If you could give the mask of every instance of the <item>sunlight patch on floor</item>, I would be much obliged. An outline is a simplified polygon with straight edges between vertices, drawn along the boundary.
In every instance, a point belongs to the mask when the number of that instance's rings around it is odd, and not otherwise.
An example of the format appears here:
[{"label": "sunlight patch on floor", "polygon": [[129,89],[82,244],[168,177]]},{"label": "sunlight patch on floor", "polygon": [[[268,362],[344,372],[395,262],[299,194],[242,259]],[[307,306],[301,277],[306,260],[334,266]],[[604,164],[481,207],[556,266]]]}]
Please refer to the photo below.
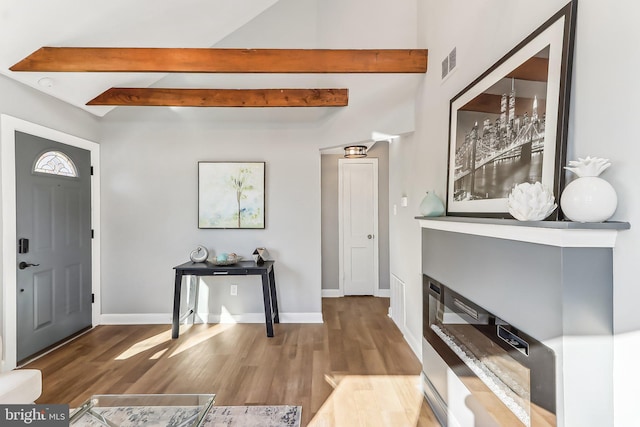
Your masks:
[{"label": "sunlight patch on floor", "polygon": [[416,426],[420,415],[421,406],[423,402],[419,376],[373,375],[334,375],[325,377],[328,383],[333,386],[334,390],[316,414],[309,424],[310,427],[365,425],[369,427],[378,426],[384,427],[389,426],[399,427],[406,426]]},{"label": "sunlight patch on floor", "polygon": [[[172,353],[170,357],[178,354],[210,338],[215,336],[233,326],[233,324],[220,325],[220,324],[213,325],[201,331],[197,331],[187,336],[184,334],[195,326],[191,324],[184,324],[179,326],[180,340],[183,341],[177,349]],[[147,351],[162,344],[167,344],[171,342],[172,329],[168,330],[138,342],[116,357],[114,360],[125,360]],[[159,350],[150,357],[150,359],[159,359],[169,348],[159,349]]]},{"label": "sunlight patch on floor", "polygon": [[151,359],[149,360],[156,360],[160,358],[168,349],[164,349],[157,352],[149,358]]},{"label": "sunlight patch on floor", "polygon": [[154,336],[141,341],[133,345],[128,349],[116,357],[115,360],[125,360],[129,358],[144,352],[154,347],[171,340],[171,329],[166,331],[158,334]]},{"label": "sunlight patch on floor", "polygon": [[236,324],[215,324],[201,330],[192,332],[189,336],[181,336],[182,342],[177,349],[173,351],[169,357],[173,357],[195,346],[233,327]]}]

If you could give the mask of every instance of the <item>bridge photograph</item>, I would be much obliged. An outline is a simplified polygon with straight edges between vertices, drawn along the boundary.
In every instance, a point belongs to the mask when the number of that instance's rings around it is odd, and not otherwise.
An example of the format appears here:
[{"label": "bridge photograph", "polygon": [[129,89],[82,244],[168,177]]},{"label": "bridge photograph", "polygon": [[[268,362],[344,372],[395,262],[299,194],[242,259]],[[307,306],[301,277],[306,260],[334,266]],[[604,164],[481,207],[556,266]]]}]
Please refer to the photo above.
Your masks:
[{"label": "bridge photograph", "polygon": [[545,141],[545,128],[548,60],[544,56],[548,54],[548,47],[525,62],[519,69],[526,67],[537,70],[526,75],[521,73],[516,79],[517,69],[463,106],[457,111],[455,158],[453,175],[454,185],[453,197],[454,201],[489,199],[497,199],[507,197],[514,185],[524,182],[532,182],[541,181]]}]

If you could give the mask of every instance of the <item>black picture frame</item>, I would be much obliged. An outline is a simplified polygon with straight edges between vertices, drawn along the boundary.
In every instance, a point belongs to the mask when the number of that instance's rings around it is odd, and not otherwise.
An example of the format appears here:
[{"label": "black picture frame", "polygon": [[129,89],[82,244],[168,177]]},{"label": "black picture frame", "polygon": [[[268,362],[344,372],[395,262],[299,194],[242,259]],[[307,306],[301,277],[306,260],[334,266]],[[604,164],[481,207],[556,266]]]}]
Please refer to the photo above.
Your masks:
[{"label": "black picture frame", "polygon": [[[507,206],[507,197],[515,185],[525,182],[540,182],[552,192],[558,202],[564,183],[570,95],[577,1],[573,0],[564,7],[453,98],[450,103],[449,146],[446,216],[465,216],[511,218]],[[558,208],[547,220],[561,220]]]}]

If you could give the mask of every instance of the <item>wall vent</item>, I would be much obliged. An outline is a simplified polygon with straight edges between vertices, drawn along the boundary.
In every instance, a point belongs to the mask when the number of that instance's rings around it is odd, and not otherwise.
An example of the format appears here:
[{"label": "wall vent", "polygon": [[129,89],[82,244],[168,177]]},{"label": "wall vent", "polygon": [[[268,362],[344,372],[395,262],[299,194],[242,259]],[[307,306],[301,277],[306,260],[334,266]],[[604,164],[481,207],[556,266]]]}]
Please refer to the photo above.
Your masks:
[{"label": "wall vent", "polygon": [[391,274],[390,287],[391,298],[390,299],[391,317],[402,333],[404,334],[406,330],[405,295],[405,283],[395,275]]}]

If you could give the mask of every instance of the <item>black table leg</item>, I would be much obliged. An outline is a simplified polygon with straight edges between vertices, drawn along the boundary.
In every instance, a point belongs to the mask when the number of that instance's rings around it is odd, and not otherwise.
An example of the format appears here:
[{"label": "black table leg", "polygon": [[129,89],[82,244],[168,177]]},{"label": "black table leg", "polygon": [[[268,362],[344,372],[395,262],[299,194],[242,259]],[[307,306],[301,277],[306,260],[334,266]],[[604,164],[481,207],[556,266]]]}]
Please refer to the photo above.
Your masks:
[{"label": "black table leg", "polygon": [[262,281],[263,295],[265,315],[267,336],[272,337],[274,336],[273,325],[272,305],[269,282],[269,276],[267,272],[261,273]]},{"label": "black table leg", "polygon": [[180,312],[181,285],[182,283],[182,271],[176,270],[175,278],[174,293],[173,317],[172,326],[172,339],[178,338],[179,334]]},{"label": "black table leg", "polygon": [[276,285],[275,280],[274,269],[273,266],[269,272],[269,281],[271,296],[271,303],[273,311],[274,323],[279,323],[279,314],[277,298]]}]

